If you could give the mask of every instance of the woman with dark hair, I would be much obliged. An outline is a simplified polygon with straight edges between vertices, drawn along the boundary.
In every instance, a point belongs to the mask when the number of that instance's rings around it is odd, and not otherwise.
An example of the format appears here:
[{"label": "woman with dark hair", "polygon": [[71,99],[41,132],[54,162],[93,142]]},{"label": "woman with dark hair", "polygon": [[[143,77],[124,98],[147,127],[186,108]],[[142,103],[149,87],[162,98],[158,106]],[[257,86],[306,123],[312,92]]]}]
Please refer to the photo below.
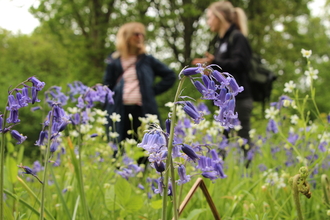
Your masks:
[{"label": "woman with dark hair", "polygon": [[[253,106],[253,100],[250,91],[249,79],[248,74],[250,66],[250,60],[252,57],[252,52],[248,41],[246,37],[248,35],[247,20],[244,11],[240,8],[234,8],[230,1],[219,1],[211,4],[207,10],[207,23],[211,31],[217,33],[216,42],[214,46],[214,54],[206,52],[204,58],[197,58],[192,61],[192,64],[196,65],[197,63],[206,64],[216,64],[221,67],[223,72],[228,72],[235,77],[236,80],[239,85],[244,87],[244,91],[236,96],[236,106],[235,110],[238,112],[238,116],[242,128],[238,131],[238,135],[249,142],[250,119]],[[248,146],[242,146],[245,156],[249,148]]]},{"label": "woman with dark hair", "polygon": [[[114,105],[106,105],[109,117],[113,113],[118,113],[121,117],[121,121],[114,126],[112,132],[117,132],[119,136],[116,141],[120,142],[126,138],[136,138],[126,132],[133,129],[135,134],[141,123],[138,118],[143,117],[147,114],[152,114],[157,115],[159,120],[159,114],[155,96],[168,90],[174,83],[176,79],[175,73],[164,64],[152,56],[146,54],[145,41],[146,30],[144,24],[137,22],[129,22],[120,27],[116,37],[116,51],[109,56],[104,77],[104,84],[109,86],[110,89],[115,92],[114,97]],[[114,124],[108,116],[108,128]],[[156,83],[155,78],[160,76],[161,80]],[[132,122],[129,116],[132,115]]]}]

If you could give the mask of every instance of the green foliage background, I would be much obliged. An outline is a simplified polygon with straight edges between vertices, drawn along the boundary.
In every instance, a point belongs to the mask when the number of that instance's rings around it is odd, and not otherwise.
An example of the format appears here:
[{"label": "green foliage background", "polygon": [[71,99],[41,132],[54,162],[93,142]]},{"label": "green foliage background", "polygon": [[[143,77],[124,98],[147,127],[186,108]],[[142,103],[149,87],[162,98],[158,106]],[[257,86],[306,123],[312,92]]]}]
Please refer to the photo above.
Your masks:
[{"label": "green foliage background", "polygon": [[[65,92],[66,84],[78,80],[89,86],[102,82],[105,67],[104,58],[114,50],[115,35],[120,25],[129,21],[140,21],[147,25],[148,33],[147,43],[149,52],[173,68],[177,73],[195,57],[203,56],[213,35],[209,32],[205,20],[205,10],[212,1],[208,0],[154,0],[140,1],[132,0],[128,1],[100,0],[89,1],[73,0],[57,0],[51,1],[41,0],[39,6],[29,10],[40,20],[41,24],[31,35],[14,34],[6,30],[0,29],[0,83],[2,90],[0,94],[1,108],[5,107],[7,92],[11,85],[16,84],[33,75],[39,79],[46,82],[46,89],[54,85],[62,86]],[[330,95],[327,91],[329,60],[329,37],[326,32],[324,21],[328,19],[327,14],[322,17],[312,17],[307,6],[308,0],[280,0],[276,1],[244,0],[232,0],[233,5],[244,9],[248,15],[250,33],[249,37],[253,50],[261,55],[273,70],[279,75],[275,83],[272,97],[275,101],[282,92],[284,83],[301,78],[305,70],[300,68],[305,61],[301,57],[300,52],[301,48],[313,50],[312,65],[319,70],[319,78],[316,82],[317,93],[320,97],[317,103],[321,112],[328,113]],[[20,124],[20,131],[26,135],[31,146],[29,153],[34,152],[33,143],[37,138],[41,127],[38,112],[32,114],[27,110],[21,113],[22,122],[29,121],[29,124]],[[175,91],[175,86],[171,90],[157,97],[162,117],[166,118],[168,110],[164,105],[167,101],[171,101]],[[255,103],[253,127],[258,127],[262,121],[261,104]],[[197,93],[192,87],[184,89],[186,94]]]}]

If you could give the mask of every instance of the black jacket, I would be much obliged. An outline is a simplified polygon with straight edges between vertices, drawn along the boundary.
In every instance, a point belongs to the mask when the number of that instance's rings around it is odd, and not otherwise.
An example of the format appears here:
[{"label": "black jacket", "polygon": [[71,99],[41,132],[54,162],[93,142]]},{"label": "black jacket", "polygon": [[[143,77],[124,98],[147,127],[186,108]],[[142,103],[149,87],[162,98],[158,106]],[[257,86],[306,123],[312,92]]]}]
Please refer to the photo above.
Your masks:
[{"label": "black jacket", "polygon": [[[160,121],[157,103],[155,97],[157,95],[162,93],[166,91],[173,86],[176,79],[175,73],[164,64],[152,56],[144,54],[137,57],[136,69],[137,77],[139,81],[140,90],[142,97],[142,114],[153,114],[157,115]],[[121,115],[121,119],[123,120],[124,108],[122,98],[123,89],[124,81],[122,77],[123,70],[121,63],[120,58],[115,59],[107,58],[107,64],[103,82],[105,86],[108,85],[111,90],[115,92],[114,97],[114,104],[105,106],[110,116],[114,112]],[[124,122],[116,124],[116,129],[120,136],[118,140],[121,140],[123,129],[121,129],[121,125],[125,123]],[[155,84],[155,79],[158,75],[162,79]],[[112,126],[112,122],[110,122],[109,126]]]},{"label": "black jacket", "polygon": [[248,74],[250,67],[250,61],[252,57],[252,53],[250,45],[248,41],[244,35],[237,29],[235,25],[232,25],[225,34],[223,38],[217,37],[216,42],[214,46],[214,55],[215,57],[213,63],[219,65],[222,69],[223,72],[227,72],[234,76],[239,86],[244,86],[244,91],[236,96],[236,99],[241,99],[251,97],[249,81]]}]

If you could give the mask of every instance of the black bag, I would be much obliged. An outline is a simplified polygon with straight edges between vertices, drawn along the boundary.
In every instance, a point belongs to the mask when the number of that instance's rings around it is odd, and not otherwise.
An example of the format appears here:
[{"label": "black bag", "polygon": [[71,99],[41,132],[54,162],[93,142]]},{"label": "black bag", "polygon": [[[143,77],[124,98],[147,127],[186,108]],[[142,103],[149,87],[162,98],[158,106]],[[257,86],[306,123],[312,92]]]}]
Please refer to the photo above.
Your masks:
[{"label": "black bag", "polygon": [[266,102],[270,100],[271,93],[273,85],[274,80],[276,80],[276,76],[274,72],[267,67],[262,61],[261,57],[257,54],[253,53],[251,60],[251,64],[249,74],[250,84],[252,96],[253,100],[257,102],[262,102],[263,104],[263,109]]},{"label": "black bag", "polygon": [[[266,102],[269,102],[271,94],[273,83],[276,79],[277,78],[274,72],[268,68],[268,66],[262,62],[262,58],[258,55],[254,53],[253,52],[250,62],[249,78],[250,82],[250,88],[253,100],[256,102],[261,102],[262,104],[262,113],[264,113],[265,109]],[[229,44],[232,44],[234,36],[236,30],[234,31],[233,31],[229,37]]]}]

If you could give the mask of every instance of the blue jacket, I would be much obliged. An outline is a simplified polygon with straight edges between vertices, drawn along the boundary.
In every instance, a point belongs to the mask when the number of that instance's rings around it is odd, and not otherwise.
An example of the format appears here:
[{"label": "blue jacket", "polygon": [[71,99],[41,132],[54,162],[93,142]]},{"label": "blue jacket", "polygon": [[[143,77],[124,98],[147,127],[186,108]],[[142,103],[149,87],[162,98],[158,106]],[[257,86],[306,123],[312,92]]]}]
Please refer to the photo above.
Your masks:
[{"label": "blue jacket", "polygon": [[[156,95],[160,94],[166,91],[172,87],[175,82],[176,78],[175,73],[164,64],[152,56],[150,55],[142,54],[137,58],[136,69],[137,77],[139,81],[140,86],[140,90],[142,97],[142,114],[156,114],[160,120],[156,99]],[[123,71],[121,63],[120,58],[115,59],[107,58],[107,64],[103,82],[103,84],[108,86],[111,90],[115,92],[114,97],[114,104],[112,105],[107,104],[106,106],[109,116],[114,112],[121,115],[121,119],[123,120],[124,108],[122,99],[122,95],[124,82],[122,75]],[[121,141],[122,134],[123,130],[120,126],[124,124],[124,123],[116,123],[116,130],[120,136],[117,140]],[[155,80],[158,75],[162,79],[155,84]],[[108,118],[109,122],[109,125],[112,126],[112,122]]]}]

